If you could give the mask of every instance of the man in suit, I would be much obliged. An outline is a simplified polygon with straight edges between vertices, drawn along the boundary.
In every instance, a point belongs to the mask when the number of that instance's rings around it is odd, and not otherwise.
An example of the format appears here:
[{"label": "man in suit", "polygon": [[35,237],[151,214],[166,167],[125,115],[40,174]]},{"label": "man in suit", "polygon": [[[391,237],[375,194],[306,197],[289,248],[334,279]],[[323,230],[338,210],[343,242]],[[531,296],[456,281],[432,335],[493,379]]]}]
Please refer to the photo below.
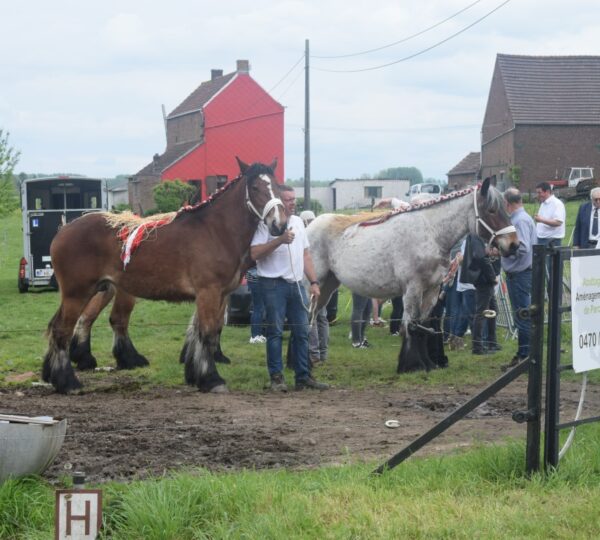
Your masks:
[{"label": "man in suit", "polygon": [[600,218],[600,187],[596,187],[591,190],[590,195],[590,200],[580,206],[576,220],[573,241],[573,246],[577,248],[597,248],[597,244],[600,238],[599,230],[600,226],[599,222]]}]

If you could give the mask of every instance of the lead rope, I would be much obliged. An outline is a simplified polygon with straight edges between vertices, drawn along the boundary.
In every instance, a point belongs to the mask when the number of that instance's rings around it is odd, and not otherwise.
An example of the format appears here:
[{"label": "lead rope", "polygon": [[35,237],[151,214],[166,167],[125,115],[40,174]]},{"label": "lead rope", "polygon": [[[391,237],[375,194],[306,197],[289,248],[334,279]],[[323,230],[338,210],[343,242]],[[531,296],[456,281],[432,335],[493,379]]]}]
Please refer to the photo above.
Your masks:
[{"label": "lead rope", "polygon": [[300,287],[301,287],[300,282],[297,277],[294,267],[290,244],[287,244],[289,259],[290,257],[290,264],[293,276],[298,289],[298,293],[302,302],[303,307],[309,316],[309,326],[313,325],[316,318],[316,301],[315,297],[311,293],[308,306],[304,303],[303,298]]}]

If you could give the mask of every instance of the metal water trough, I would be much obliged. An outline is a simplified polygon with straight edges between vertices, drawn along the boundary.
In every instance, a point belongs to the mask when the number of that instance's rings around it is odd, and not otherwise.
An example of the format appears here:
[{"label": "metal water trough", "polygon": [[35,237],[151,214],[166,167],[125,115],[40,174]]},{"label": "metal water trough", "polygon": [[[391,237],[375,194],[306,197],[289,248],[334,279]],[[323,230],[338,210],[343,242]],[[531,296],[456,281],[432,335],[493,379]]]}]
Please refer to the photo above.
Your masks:
[{"label": "metal water trough", "polygon": [[67,419],[57,420],[50,417],[32,417],[0,414],[0,483],[11,477],[17,477],[32,474],[41,474],[54,460],[63,444],[67,426]]}]

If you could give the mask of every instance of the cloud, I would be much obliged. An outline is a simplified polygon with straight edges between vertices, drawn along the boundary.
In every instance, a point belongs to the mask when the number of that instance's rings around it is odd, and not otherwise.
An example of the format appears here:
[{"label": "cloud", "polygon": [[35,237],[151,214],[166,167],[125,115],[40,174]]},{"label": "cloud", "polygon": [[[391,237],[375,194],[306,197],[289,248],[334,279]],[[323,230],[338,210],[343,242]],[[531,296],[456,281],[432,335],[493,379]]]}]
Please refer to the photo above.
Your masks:
[{"label": "cloud", "polygon": [[[72,0],[57,0],[51,3],[15,3],[3,16],[3,37],[12,52],[4,56],[0,77],[0,127],[11,132],[11,143],[23,152],[20,167],[30,172],[67,170],[92,175],[112,175],[138,171],[153,153],[165,149],[160,104],[170,111],[210,75],[211,67],[234,71],[236,59],[250,59],[252,76],[266,91],[279,82],[301,56],[308,37],[312,55],[340,55],[380,47],[414,34],[466,7],[472,0],[430,0],[419,2],[336,0],[231,0],[225,3],[173,0],[167,5],[135,0],[83,3]],[[502,0],[482,0],[471,9],[415,39],[365,55],[344,59],[311,59],[312,178],[317,179],[358,176],[392,166],[415,165],[427,176],[440,178],[470,151],[477,150],[496,54],[596,54],[600,23],[600,6],[596,0],[579,0],[575,4],[557,0],[512,0],[487,19],[429,52],[379,70],[350,74],[321,72],[317,68],[356,69],[393,62],[425,49],[459,31],[500,4]],[[272,94],[286,106],[286,177],[303,177],[304,70],[302,61]]]}]

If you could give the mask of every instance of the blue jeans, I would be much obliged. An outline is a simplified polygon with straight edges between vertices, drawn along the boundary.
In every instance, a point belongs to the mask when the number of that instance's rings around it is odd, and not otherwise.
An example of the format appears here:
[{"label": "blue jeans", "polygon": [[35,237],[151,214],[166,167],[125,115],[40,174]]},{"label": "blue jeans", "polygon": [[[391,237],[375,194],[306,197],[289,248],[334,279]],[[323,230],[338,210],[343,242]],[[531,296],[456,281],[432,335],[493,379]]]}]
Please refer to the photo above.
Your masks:
[{"label": "blue jeans", "polygon": [[458,293],[460,300],[458,304],[459,308],[458,313],[456,314],[453,334],[459,337],[463,337],[468,327],[473,325],[473,320],[475,309],[475,289],[470,289]]},{"label": "blue jeans", "polygon": [[352,293],[352,310],[351,321],[352,343],[355,344],[359,344],[363,342],[366,337],[365,334],[365,330],[370,318],[372,309],[372,303],[370,298],[362,296],[356,293]]},{"label": "blue jeans", "polygon": [[251,337],[255,337],[264,334],[263,320],[264,316],[264,303],[260,285],[258,282],[248,281],[248,285],[251,295],[253,309],[251,317]]},{"label": "blue jeans", "polygon": [[531,301],[532,270],[525,270],[521,272],[511,273],[506,273],[506,283],[513,312],[515,325],[518,331],[518,349],[517,354],[523,358],[528,356],[529,352],[529,345],[531,329],[531,323],[530,319],[521,319],[516,316],[516,311],[521,308],[529,308]]},{"label": "blue jeans", "polygon": [[444,339],[446,339],[453,333],[453,329],[456,325],[456,321],[460,312],[460,304],[461,298],[460,294],[457,290],[457,280],[455,279],[451,287],[445,286],[445,309],[443,325]]},{"label": "blue jeans", "polygon": [[291,331],[292,355],[294,359],[295,377],[297,381],[305,379],[310,376],[308,353],[309,320],[307,311],[308,301],[305,290],[301,283],[290,283],[281,278],[271,278],[259,277],[265,308],[267,327],[267,365],[270,376],[283,372],[282,349],[282,340],[284,324],[286,313]]}]

